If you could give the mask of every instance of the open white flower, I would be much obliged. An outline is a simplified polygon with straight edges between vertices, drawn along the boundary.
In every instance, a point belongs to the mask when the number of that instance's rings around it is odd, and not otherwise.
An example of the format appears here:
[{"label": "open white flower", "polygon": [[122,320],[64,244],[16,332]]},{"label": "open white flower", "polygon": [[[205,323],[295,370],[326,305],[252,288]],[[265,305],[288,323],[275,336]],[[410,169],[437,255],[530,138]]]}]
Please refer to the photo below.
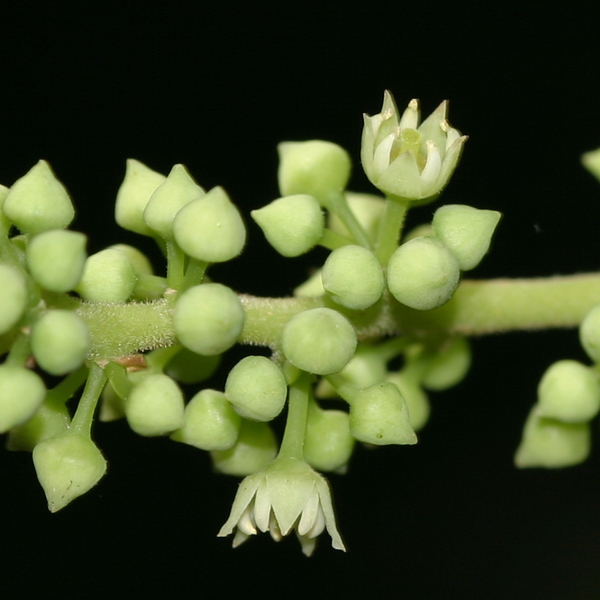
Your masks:
[{"label": "open white flower", "polygon": [[336,526],[334,513],[328,484],[326,480],[303,461],[290,458],[278,458],[262,471],[247,477],[241,483],[228,519],[217,535],[221,537],[231,534],[236,529],[232,547],[237,547],[251,535],[268,531],[276,542],[294,530],[298,537],[305,555],[310,556],[315,549],[317,536],[326,529],[331,537],[334,549],[346,550]]},{"label": "open white flower", "polygon": [[361,158],[364,171],[371,182],[379,189],[387,194],[411,201],[433,199],[447,184],[458,162],[467,136],[461,136],[460,132],[450,126],[447,120],[448,102],[444,101],[420,126],[419,102],[413,98],[399,120],[398,110],[390,93],[386,90],[381,113],[372,116],[364,115],[364,124],[361,151]]}]

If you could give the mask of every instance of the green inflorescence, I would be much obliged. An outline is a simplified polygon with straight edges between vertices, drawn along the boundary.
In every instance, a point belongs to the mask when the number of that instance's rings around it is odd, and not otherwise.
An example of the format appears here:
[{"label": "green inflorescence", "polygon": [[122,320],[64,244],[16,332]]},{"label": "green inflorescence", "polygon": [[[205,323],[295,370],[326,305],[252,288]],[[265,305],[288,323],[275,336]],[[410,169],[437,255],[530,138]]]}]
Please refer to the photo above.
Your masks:
[{"label": "green inflorescence", "polygon": [[[106,472],[106,461],[91,437],[96,414],[102,422],[125,418],[133,431],[143,436],[164,436],[209,452],[216,472],[245,477],[221,536],[235,532],[234,547],[260,531],[278,540],[295,531],[307,556],[313,552],[317,537],[327,529],[335,549],[345,549],[336,525],[328,483],[317,471],[345,473],[358,442],[371,446],[415,444],[431,413],[429,395],[458,384],[470,369],[471,351],[465,335],[505,329],[578,324],[581,320],[581,341],[594,364],[600,361],[600,312],[592,307],[600,300],[600,284],[597,277],[535,282],[461,282],[461,272],[475,268],[487,252],[501,213],[460,205],[442,206],[428,223],[407,234],[403,230],[407,210],[438,198],[458,163],[466,138],[448,124],[446,102],[421,123],[417,100],[401,114],[387,91],[381,113],[365,117],[361,156],[367,177],[383,195],[353,193],[346,189],[351,171],[350,155],[334,143],[316,140],[280,144],[279,197],[250,214],[276,252],[286,257],[300,256],[320,245],[330,251],[321,269],[287,298],[259,298],[242,294],[206,275],[212,264],[234,260],[245,248],[247,226],[224,188],[203,189],[180,163],[166,176],[130,159],[116,201],[115,219],[122,228],[155,239],[166,260],[165,272],[158,275],[142,252],[124,243],[87,255],[85,234],[67,229],[75,213],[68,192],[43,160],[9,188],[0,187],[0,385],[0,433],[7,433],[7,449],[32,452],[36,473],[53,513],[94,487]],[[567,360],[554,364],[544,375],[515,460],[518,466],[564,466],[584,460],[590,449],[590,422],[600,410],[599,368]],[[232,368],[222,389],[213,388],[212,376],[220,370],[222,356],[238,343],[266,347],[266,355],[250,353]],[[567,298],[559,310],[530,312],[531,297],[548,296]],[[279,445],[270,422],[285,413],[285,432]],[[180,384],[199,386],[187,402]],[[79,393],[75,411],[67,401]]]}]

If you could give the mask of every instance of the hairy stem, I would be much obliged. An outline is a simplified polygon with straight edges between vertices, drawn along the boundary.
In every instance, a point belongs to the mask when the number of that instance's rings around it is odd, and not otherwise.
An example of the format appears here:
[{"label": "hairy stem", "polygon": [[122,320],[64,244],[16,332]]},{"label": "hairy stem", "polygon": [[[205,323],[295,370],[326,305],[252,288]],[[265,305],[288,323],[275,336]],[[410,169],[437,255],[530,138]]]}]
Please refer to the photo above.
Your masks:
[{"label": "hairy stem", "polygon": [[[402,306],[387,294],[376,306],[364,311],[343,311],[356,328],[358,336],[363,339],[387,335],[408,335],[423,337],[456,334],[474,336],[511,331],[576,327],[591,308],[600,302],[600,274],[582,274],[578,275],[531,279],[466,280],[462,282],[452,299],[442,307],[429,311],[418,311]],[[176,341],[171,318],[172,304],[164,299],[151,302],[120,304],[80,303],[77,312],[87,323],[90,328],[92,339],[90,358],[96,360],[113,358],[161,347],[172,346]],[[278,347],[283,327],[292,316],[307,309],[326,306],[342,310],[324,297],[304,298],[263,298],[241,294],[240,298],[246,314],[246,322],[239,341],[244,344]]]}]

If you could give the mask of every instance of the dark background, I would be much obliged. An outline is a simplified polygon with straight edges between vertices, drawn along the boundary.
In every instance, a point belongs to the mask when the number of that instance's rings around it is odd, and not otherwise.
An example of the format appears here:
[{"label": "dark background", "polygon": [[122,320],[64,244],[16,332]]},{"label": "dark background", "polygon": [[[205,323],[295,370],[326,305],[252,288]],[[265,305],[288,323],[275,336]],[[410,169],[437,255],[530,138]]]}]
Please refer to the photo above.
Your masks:
[{"label": "dark background", "polygon": [[[358,164],[363,112],[378,113],[384,88],[392,90],[400,106],[418,96],[425,114],[449,98],[451,124],[470,136],[461,165],[443,199],[504,212],[492,253],[472,275],[479,278],[547,275],[597,270],[600,188],[579,164],[579,154],[600,145],[600,48],[597,20],[576,1],[553,10],[548,3],[494,4],[450,2],[306,3],[217,1],[191,4],[122,2],[118,7],[101,2],[4,2],[0,10],[0,182],[9,186],[41,158],[47,159],[73,196],[79,211],[74,227],[90,235],[90,251],[121,241],[150,246],[112,224],[113,202],[129,156],[165,173],[176,163],[184,163],[202,186],[224,185],[245,214],[277,197],[275,145],[281,140],[327,139],[347,147],[356,164],[351,187],[362,192],[371,190]],[[275,544],[262,535],[234,551],[215,534],[227,516],[238,482],[212,473],[207,455],[164,439],[142,439],[129,432],[123,423],[99,424],[94,435],[110,463],[109,475],[89,494],[55,516],[48,513],[28,454],[0,452],[3,582],[16,582],[22,595],[87,597],[95,592],[189,598],[248,595],[368,598],[594,599],[600,597],[600,453],[597,448],[585,465],[563,471],[515,470],[511,461],[541,373],[551,362],[563,358],[585,359],[574,331],[508,335],[474,341],[475,360],[471,376],[454,390],[432,397],[433,414],[416,447],[357,451],[347,477],[331,476],[340,527],[349,548],[346,555],[331,549],[325,535],[312,559],[304,559],[294,539]],[[248,218],[249,246],[244,256],[216,271],[218,278],[239,290],[264,295],[288,295],[315,257],[279,260]],[[425,206],[415,217],[427,221],[433,209]]]}]

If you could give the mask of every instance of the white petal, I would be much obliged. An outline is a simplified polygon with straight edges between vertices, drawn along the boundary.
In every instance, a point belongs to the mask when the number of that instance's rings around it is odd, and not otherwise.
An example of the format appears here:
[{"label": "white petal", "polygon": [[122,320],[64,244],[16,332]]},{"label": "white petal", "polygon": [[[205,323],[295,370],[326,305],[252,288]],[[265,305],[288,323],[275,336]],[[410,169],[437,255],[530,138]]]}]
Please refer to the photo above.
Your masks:
[{"label": "white petal", "polygon": [[392,147],[394,142],[397,138],[397,132],[395,131],[387,136],[375,149],[373,160],[373,169],[374,177],[378,178],[389,165]]},{"label": "white petal", "polygon": [[317,488],[321,501],[325,523],[327,530],[332,539],[332,544],[333,548],[344,551],[346,550],[345,546],[337,529],[335,519],[335,514],[333,509],[329,487],[327,482],[324,478],[320,478],[320,480],[317,484]]},{"label": "white petal", "polygon": [[400,120],[399,124],[399,128],[402,129],[408,128],[413,129],[417,129],[419,121],[419,105],[418,100],[414,99],[410,101],[410,102],[407,108],[404,112]]},{"label": "white petal", "polygon": [[270,522],[271,508],[271,500],[267,483],[266,485],[266,480],[263,480],[257,489],[254,501],[254,520],[256,525],[260,531],[265,532],[268,530]]},{"label": "white petal", "polygon": [[297,530],[300,535],[304,535],[311,531],[315,525],[320,511],[320,502],[318,494],[315,488],[313,495],[312,493],[301,515],[297,528]]},{"label": "white petal", "polygon": [[244,479],[239,486],[231,511],[230,516],[217,535],[219,537],[223,537],[232,533],[239,520],[248,507],[253,498],[257,488],[263,477],[263,473],[257,473]]},{"label": "white petal", "polygon": [[237,524],[237,531],[241,532],[247,536],[252,535],[256,535],[257,531],[253,521],[252,514],[253,512],[252,507],[248,507],[244,512],[240,518]]},{"label": "white petal", "polygon": [[438,148],[434,142],[430,140],[426,141],[427,151],[427,158],[425,166],[420,176],[423,184],[427,186],[433,184],[436,180],[440,172],[442,164],[442,159]]}]

